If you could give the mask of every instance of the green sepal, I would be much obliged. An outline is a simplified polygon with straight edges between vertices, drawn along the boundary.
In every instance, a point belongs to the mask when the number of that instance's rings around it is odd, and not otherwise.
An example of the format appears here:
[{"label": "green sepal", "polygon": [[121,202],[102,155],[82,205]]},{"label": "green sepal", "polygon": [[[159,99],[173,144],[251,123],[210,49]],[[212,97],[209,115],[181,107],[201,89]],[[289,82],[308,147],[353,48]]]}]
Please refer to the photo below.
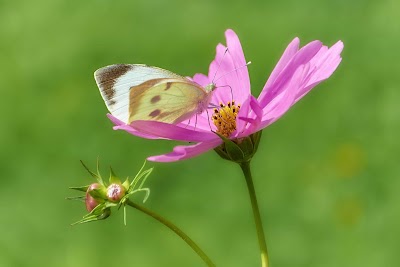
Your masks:
[{"label": "green sepal", "polygon": [[122,184],[122,185],[125,189],[127,192],[129,190],[130,184],[129,178],[127,178]]},{"label": "green sepal", "polygon": [[71,224],[72,225],[80,224],[85,223],[101,220],[108,218],[111,214],[111,208],[104,205],[105,204],[101,204],[97,206],[96,207],[96,208],[92,210],[92,212],[86,215],[80,220],[76,222]]},{"label": "green sepal", "polygon": [[251,159],[254,153],[254,146],[251,138],[249,137],[245,137],[239,140],[238,141],[238,142],[244,154],[243,161],[247,161]]},{"label": "green sepal", "polygon": [[214,149],[218,155],[227,160],[232,161],[238,163],[242,163],[250,161],[256,152],[257,151],[262,131],[259,131],[248,136],[240,138],[237,138],[232,140],[221,135],[215,132],[222,140],[224,143]]},{"label": "green sepal", "polygon": [[94,199],[98,200],[103,199],[107,199],[106,192],[104,189],[93,189],[88,192]]},{"label": "green sepal", "polygon": [[120,184],[121,182],[120,180],[116,175],[113,170],[111,166],[110,167],[110,171],[109,184]]},{"label": "green sepal", "polygon": [[117,205],[118,204],[107,202],[97,205],[90,213],[89,213],[84,216],[83,217],[82,219],[70,225],[73,225],[85,223],[94,221],[101,220],[108,218],[111,214],[111,207],[113,207]]},{"label": "green sepal", "polygon": [[262,135],[262,130],[261,130],[257,132],[252,134],[251,136],[250,134],[250,138],[251,138],[254,145],[254,150],[253,154],[257,152],[259,145],[260,140]]}]

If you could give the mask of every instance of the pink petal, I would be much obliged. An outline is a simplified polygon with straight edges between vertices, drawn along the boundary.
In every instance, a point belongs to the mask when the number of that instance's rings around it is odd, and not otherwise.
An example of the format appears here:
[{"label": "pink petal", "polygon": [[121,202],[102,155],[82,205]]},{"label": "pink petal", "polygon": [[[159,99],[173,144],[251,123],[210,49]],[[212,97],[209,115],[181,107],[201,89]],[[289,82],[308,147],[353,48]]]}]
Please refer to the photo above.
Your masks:
[{"label": "pink petal", "polygon": [[248,118],[243,118],[239,117],[239,120],[244,120],[248,122],[248,126],[247,129],[238,136],[239,137],[247,136],[259,130],[263,115],[263,110],[258,103],[257,99],[253,96],[250,96],[250,105],[251,111]]},{"label": "pink petal", "polygon": [[250,80],[247,66],[245,67],[247,63],[245,59],[244,53],[239,39],[235,32],[229,28],[225,33],[226,39],[227,41],[228,53],[231,54],[235,68],[238,68],[236,72],[241,95],[234,96],[238,99],[246,99],[249,94],[250,96]]},{"label": "pink petal", "polygon": [[297,69],[292,78],[283,91],[277,98],[278,100],[275,104],[271,103],[264,109],[264,114],[261,125],[260,125],[259,129],[265,128],[267,126],[271,124],[281,117],[295,102],[296,93],[301,85],[301,81],[306,75],[308,71],[308,67],[302,65]]},{"label": "pink petal", "polygon": [[319,41],[313,41],[302,48],[297,52],[285,67],[279,74],[273,83],[269,87],[265,86],[264,87],[258,99],[261,107],[264,107],[270,102],[278,95],[280,94],[287,83],[289,82],[296,71],[300,66],[305,64],[311,60],[315,56],[322,46],[322,43]]},{"label": "pink petal", "polygon": [[284,68],[293,57],[299,49],[299,45],[300,41],[299,38],[295,37],[285,50],[283,54],[272,72],[266,83],[265,87],[270,87],[272,83],[276,80],[277,76],[281,73]]},{"label": "pink petal", "polygon": [[232,96],[231,96],[230,92],[235,90],[235,86],[232,87],[232,85],[228,79],[227,81],[229,75],[223,75],[233,68],[232,67],[231,62],[230,55],[226,54],[224,55],[226,47],[221,44],[218,44],[216,50],[216,56],[215,60],[211,62],[209,69],[209,78],[217,86],[213,94],[212,98],[211,103],[217,106],[221,103],[226,103],[227,101],[231,101]]},{"label": "pink petal", "polygon": [[154,121],[134,121],[129,125],[133,128],[145,134],[157,136],[168,139],[180,141],[195,142],[202,142],[211,140],[215,139],[216,135],[210,131],[207,132],[198,130],[187,129],[171,124]]},{"label": "pink petal", "polygon": [[116,125],[112,128],[115,130],[122,130],[126,131],[131,134],[142,138],[151,139],[161,139],[161,138],[155,135],[154,135],[147,134],[140,132],[121,121],[116,118],[110,114],[107,114],[107,117]]},{"label": "pink petal", "polygon": [[211,83],[208,77],[209,76],[203,75],[205,74],[197,73],[199,74],[195,74],[193,78],[193,81],[200,85],[204,87],[210,84]]},{"label": "pink petal", "polygon": [[163,155],[152,156],[147,158],[149,161],[162,162],[172,162],[191,158],[210,150],[213,149],[222,143],[222,142],[217,136],[217,138],[211,141],[198,143],[194,145],[188,146],[178,146],[174,147],[173,152],[168,153]]},{"label": "pink petal", "polygon": [[209,109],[205,110],[202,114],[197,114],[190,119],[177,124],[180,128],[190,129],[191,130],[199,132],[207,132],[214,131],[216,128],[214,124],[212,122],[210,118],[213,112],[210,107]]},{"label": "pink petal", "polygon": [[209,79],[216,83],[217,87],[218,87],[214,93],[213,98],[213,104],[225,103],[234,100],[238,103],[243,103],[247,98],[250,93],[250,83],[246,63],[239,39],[235,33],[231,30],[227,30],[226,35],[228,50],[226,52],[226,47],[221,44],[217,45],[217,53],[214,61],[210,64],[209,73]]},{"label": "pink petal", "polygon": [[338,40],[338,42],[328,49],[326,47],[322,48],[317,54],[310,62],[312,71],[309,75],[310,77],[304,88],[298,92],[296,98],[296,103],[300,99],[319,83],[328,78],[329,78],[336,69],[341,61],[340,53],[342,52],[344,46],[342,42]]},{"label": "pink petal", "polygon": [[248,118],[250,113],[251,108],[250,105],[251,99],[251,95],[248,95],[247,100],[242,103],[235,103],[237,104],[241,104],[239,112],[237,116],[238,119],[236,121],[236,125],[237,131],[231,136],[235,136],[242,135],[243,132],[245,132],[247,127],[248,121],[239,118]]}]

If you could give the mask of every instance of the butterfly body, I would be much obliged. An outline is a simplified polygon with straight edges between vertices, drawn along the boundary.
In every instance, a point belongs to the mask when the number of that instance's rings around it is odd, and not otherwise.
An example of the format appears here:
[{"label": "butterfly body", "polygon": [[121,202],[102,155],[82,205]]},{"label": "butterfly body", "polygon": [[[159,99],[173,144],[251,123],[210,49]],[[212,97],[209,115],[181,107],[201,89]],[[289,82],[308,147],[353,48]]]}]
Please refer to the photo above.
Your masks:
[{"label": "butterfly body", "polygon": [[204,110],[208,108],[215,85],[211,84],[203,88],[196,83],[184,77],[160,68],[137,64],[117,64],[98,69],[94,74],[96,82],[107,107],[113,116],[127,124],[137,120],[151,120],[175,124],[191,118],[194,114],[201,114]]}]

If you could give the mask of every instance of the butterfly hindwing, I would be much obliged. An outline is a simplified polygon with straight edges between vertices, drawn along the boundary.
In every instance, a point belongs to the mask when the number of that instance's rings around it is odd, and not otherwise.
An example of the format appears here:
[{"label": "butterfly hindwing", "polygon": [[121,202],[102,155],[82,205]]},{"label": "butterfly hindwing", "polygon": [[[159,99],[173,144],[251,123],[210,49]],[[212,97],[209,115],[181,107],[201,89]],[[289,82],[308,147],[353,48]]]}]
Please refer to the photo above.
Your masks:
[{"label": "butterfly hindwing", "polygon": [[129,106],[130,115],[128,123],[137,120],[153,120],[168,123],[178,123],[191,117],[198,111],[198,104],[204,100],[207,96],[206,92],[198,85],[184,78],[184,79],[166,78],[150,80],[137,86],[132,87],[130,93],[130,108]]},{"label": "butterfly hindwing", "polygon": [[129,93],[131,88],[139,85],[151,80],[163,78],[168,78],[188,80],[183,77],[163,69],[139,64],[115,64],[98,69],[94,74],[97,85],[108,109],[114,117],[128,124],[129,116]]}]

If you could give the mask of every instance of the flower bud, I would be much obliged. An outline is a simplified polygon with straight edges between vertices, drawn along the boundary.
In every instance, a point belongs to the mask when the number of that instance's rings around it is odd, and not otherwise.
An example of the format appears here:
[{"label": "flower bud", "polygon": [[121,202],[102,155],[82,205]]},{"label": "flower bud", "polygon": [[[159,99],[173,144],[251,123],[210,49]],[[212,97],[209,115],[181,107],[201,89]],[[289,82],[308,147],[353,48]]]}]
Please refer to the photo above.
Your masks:
[{"label": "flower bud", "polygon": [[[119,207],[127,205],[128,197],[139,191],[143,191],[146,193],[143,203],[148,197],[151,189],[143,188],[143,184],[154,168],[143,170],[145,162],[131,183],[128,178],[123,182],[118,178],[110,167],[111,171],[109,181],[105,183],[97,169],[97,173],[90,171],[82,161],[82,164],[92,177],[98,181],[89,185],[77,187],[71,187],[69,188],[86,193],[82,196],[68,198],[68,199],[85,200],[86,209],[90,212],[88,214],[84,215],[82,219],[72,224],[78,224],[96,221],[105,219],[111,215],[111,207]],[[125,212],[124,213],[124,221],[126,221]]]},{"label": "flower bud", "polygon": [[101,184],[97,183],[92,183],[88,188],[86,194],[85,202],[86,206],[86,209],[90,212],[99,204],[105,201],[101,200],[103,199],[93,197],[91,194],[94,190],[98,190],[104,187]]},{"label": "flower bud", "polygon": [[119,202],[125,195],[125,191],[126,191],[123,185],[119,183],[111,183],[107,188],[107,197],[109,201],[114,202]]}]

